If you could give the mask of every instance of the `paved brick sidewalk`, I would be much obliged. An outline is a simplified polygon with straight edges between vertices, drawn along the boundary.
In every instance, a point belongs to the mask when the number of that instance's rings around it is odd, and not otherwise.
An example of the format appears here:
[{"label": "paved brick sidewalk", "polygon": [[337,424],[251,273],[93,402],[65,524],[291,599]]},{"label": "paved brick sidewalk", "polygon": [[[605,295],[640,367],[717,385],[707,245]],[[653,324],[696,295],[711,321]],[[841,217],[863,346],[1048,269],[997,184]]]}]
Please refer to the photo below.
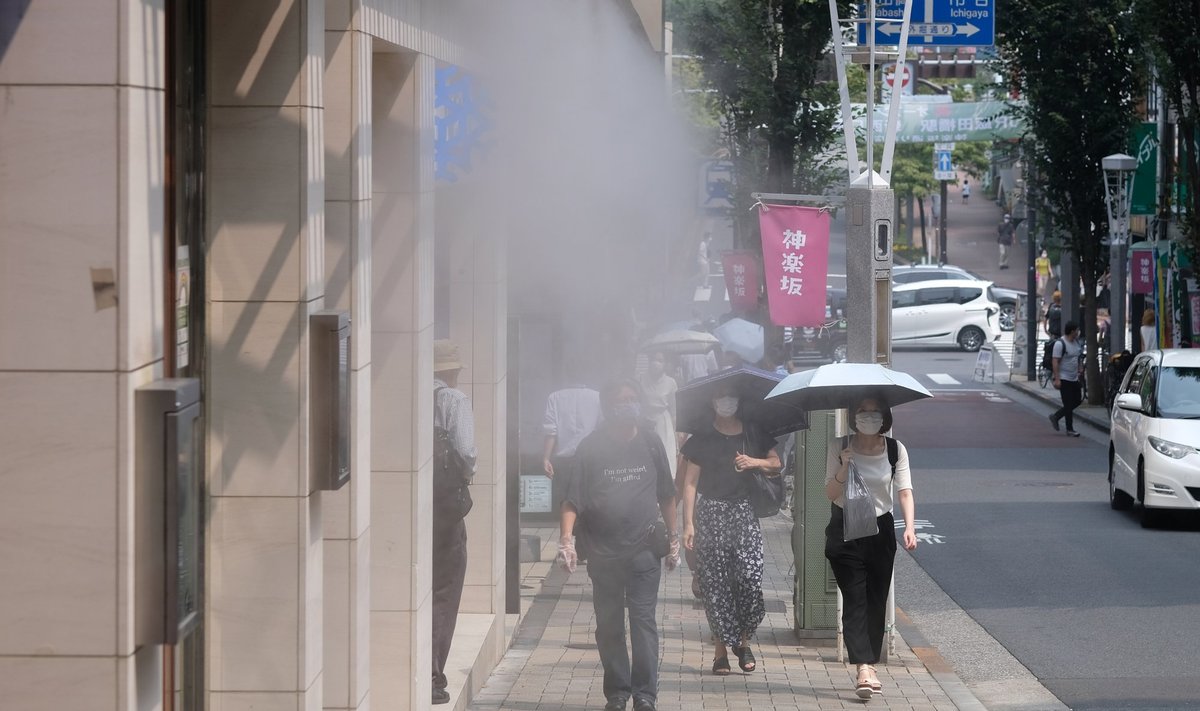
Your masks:
[{"label": "paved brick sidewalk", "polygon": [[[853,667],[837,661],[835,647],[800,646],[793,632],[791,524],[785,517],[763,521],[767,557],[764,588],[768,614],[753,644],[760,669],[754,673],[716,677],[710,673],[712,654],[703,609],[690,593],[691,572],[685,568],[663,575],[658,608],[661,651],[659,709],[730,709],[779,710],[863,708],[865,704],[852,693]],[[555,528],[539,529],[544,545],[542,562],[523,566],[523,619],[511,649],[471,705],[472,709],[508,709],[525,711],[603,709],[602,674],[593,638],[591,584],[583,567],[570,576],[550,564],[558,534]],[[877,666],[885,693],[866,704],[875,709],[939,711],[957,709],[944,688],[899,636],[891,664]]]}]

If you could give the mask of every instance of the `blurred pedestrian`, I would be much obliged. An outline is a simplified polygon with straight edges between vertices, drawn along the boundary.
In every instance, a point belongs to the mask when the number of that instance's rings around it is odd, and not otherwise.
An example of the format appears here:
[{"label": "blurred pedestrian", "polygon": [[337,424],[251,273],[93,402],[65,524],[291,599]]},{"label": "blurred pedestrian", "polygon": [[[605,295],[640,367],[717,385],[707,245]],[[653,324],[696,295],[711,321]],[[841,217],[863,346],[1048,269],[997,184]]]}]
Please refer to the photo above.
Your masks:
[{"label": "blurred pedestrian", "polygon": [[1012,222],[1010,214],[1005,213],[998,229],[999,261],[999,269],[1009,269],[1008,265],[1009,253],[1014,241],[1015,227]]},{"label": "blurred pedestrian", "polygon": [[1082,403],[1081,364],[1082,343],[1078,339],[1079,332],[1077,324],[1073,321],[1068,321],[1064,327],[1064,335],[1053,342],[1052,359],[1053,386],[1060,390],[1062,407],[1048,417],[1055,431],[1060,431],[1059,421],[1065,419],[1066,435],[1079,438],[1080,434],[1073,429],[1073,410]]},{"label": "blurred pedestrian", "polygon": [[468,486],[474,474],[477,457],[472,406],[468,396],[456,388],[462,366],[457,345],[449,340],[440,339],[434,342],[434,390],[433,525],[432,545],[435,552],[432,564],[432,704],[445,704],[450,698],[445,671],[460,605],[467,563],[467,534],[464,520],[472,505]]},{"label": "blurred pedestrian", "polygon": [[967,204],[970,196],[971,192],[970,184],[968,179],[964,179],[961,193],[962,199],[962,204]]},{"label": "blurred pedestrian", "polygon": [[571,462],[581,441],[596,428],[601,416],[599,393],[585,385],[575,362],[567,362],[568,381],[567,386],[551,393],[547,400],[544,415],[543,471],[548,478],[557,479],[552,488],[554,505],[559,506],[569,487],[569,479],[573,472]]},{"label": "blurred pedestrian", "polygon": [[1045,330],[1052,339],[1056,339],[1062,336],[1062,320],[1061,291],[1055,290],[1051,297],[1051,302],[1047,307],[1043,318]]},{"label": "blurred pedestrian", "polygon": [[[660,440],[641,428],[641,397],[635,381],[620,381],[603,386],[600,394],[604,417],[602,424],[579,444],[574,464],[577,469],[562,507],[558,564],[573,573],[581,554],[586,556],[596,622],[595,638],[604,672],[603,685],[607,711],[623,711],[632,696],[635,711],[654,711],[657,698],[659,654],[656,608],[663,557],[669,571],[678,565],[679,542],[675,534],[675,490]],[[626,607],[632,655],[626,645]]]},{"label": "blurred pedestrian", "polygon": [[680,367],[686,384],[690,382],[707,376],[716,373],[720,368],[717,356],[714,349],[702,354],[684,354],[679,357]]},{"label": "blurred pedestrian", "polygon": [[696,286],[699,288],[706,288],[709,284],[709,278],[711,273],[710,252],[712,237],[711,233],[706,232],[700,241],[698,247],[696,262]]},{"label": "blurred pedestrian", "polygon": [[[908,454],[903,444],[881,433],[891,430],[893,420],[890,408],[880,400],[866,398],[849,408],[851,430],[855,433],[837,456],[836,468],[831,456],[825,479],[826,495],[832,502],[830,522],[827,526],[825,552],[843,596],[842,627],[849,662],[856,665],[856,695],[867,700],[883,689],[874,668],[881,656],[886,620],[886,605],[889,593],[897,544],[893,512],[894,504],[898,499],[904,523],[903,547],[910,552],[916,548],[915,508]],[[873,499],[878,528],[877,535],[845,541],[843,536],[844,516],[844,492],[852,461]]]},{"label": "blurred pedestrian", "polygon": [[1153,309],[1148,309],[1143,312],[1140,330],[1141,350],[1144,351],[1158,348],[1158,344],[1156,322],[1156,317]]},{"label": "blurred pedestrian", "polygon": [[1037,297],[1042,298],[1045,294],[1045,290],[1051,276],[1051,262],[1048,256],[1048,251],[1043,248],[1035,261],[1035,269],[1037,288]]},{"label": "blurred pedestrian", "polygon": [[676,401],[675,394],[678,388],[676,381],[666,373],[667,361],[665,353],[655,352],[650,354],[646,373],[642,376],[641,383],[645,400],[645,420],[653,426],[653,431],[662,443],[670,466],[670,470],[673,480],[676,472],[678,447],[675,425],[676,419]]},{"label": "blurred pedestrian", "polygon": [[737,392],[718,388],[712,401],[714,416],[712,428],[695,434],[683,444],[682,452],[686,460],[684,487],[684,547],[698,551],[699,586],[703,596],[706,614],[716,644],[712,673],[726,676],[731,670],[728,655],[730,648],[738,658],[740,669],[745,672],[755,671],[756,660],[749,643],[765,616],[762,582],[764,564],[762,532],[750,501],[751,472],[758,470],[769,476],[780,476],[781,466],[775,440],[757,428],[739,418],[740,403]]}]

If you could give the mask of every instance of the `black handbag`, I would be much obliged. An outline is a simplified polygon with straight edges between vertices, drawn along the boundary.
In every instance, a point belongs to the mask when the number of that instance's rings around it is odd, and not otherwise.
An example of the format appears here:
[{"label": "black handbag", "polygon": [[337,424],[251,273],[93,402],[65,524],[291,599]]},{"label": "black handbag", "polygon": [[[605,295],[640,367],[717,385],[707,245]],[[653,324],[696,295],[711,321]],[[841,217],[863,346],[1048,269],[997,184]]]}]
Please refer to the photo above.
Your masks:
[{"label": "black handbag", "polygon": [[768,518],[777,515],[780,511],[784,497],[783,475],[769,476],[758,468],[749,472],[749,478],[750,500],[752,508],[757,518]]},{"label": "black handbag", "polygon": [[671,541],[665,525],[662,521],[657,521],[648,527],[644,541],[647,548],[658,558],[665,558],[670,552],[670,547]]}]

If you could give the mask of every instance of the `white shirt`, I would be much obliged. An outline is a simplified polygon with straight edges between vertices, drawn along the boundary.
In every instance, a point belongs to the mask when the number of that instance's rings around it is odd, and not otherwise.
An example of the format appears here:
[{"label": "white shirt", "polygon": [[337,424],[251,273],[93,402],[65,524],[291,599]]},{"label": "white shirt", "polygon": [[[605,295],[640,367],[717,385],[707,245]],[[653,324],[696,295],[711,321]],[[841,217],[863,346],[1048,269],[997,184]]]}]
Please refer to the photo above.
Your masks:
[{"label": "white shirt", "polygon": [[1073,382],[1080,380],[1079,364],[1079,358],[1082,351],[1082,344],[1077,337],[1074,342],[1064,337],[1055,341],[1052,352],[1052,357],[1060,359],[1059,368],[1060,379]]},{"label": "white shirt", "polygon": [[547,402],[544,419],[544,435],[556,437],[554,455],[561,457],[573,456],[579,443],[596,428],[601,416],[599,393],[595,390],[583,387],[569,387],[551,393]]},{"label": "white shirt", "polygon": [[679,361],[685,383],[716,373],[719,369],[715,354],[711,350],[705,354],[687,354],[679,356]]},{"label": "white shirt", "polygon": [[[877,516],[893,511],[894,491],[913,490],[907,450],[904,445],[897,440],[898,456],[894,481],[887,455],[886,446],[882,453],[877,455],[862,454],[855,450],[854,461],[860,474],[864,480],[873,500]],[[830,448],[832,456],[827,471],[825,480],[826,484],[833,480],[839,470],[838,459],[840,441],[835,441]],[[844,496],[840,496],[833,502],[840,507],[844,507]]]}]

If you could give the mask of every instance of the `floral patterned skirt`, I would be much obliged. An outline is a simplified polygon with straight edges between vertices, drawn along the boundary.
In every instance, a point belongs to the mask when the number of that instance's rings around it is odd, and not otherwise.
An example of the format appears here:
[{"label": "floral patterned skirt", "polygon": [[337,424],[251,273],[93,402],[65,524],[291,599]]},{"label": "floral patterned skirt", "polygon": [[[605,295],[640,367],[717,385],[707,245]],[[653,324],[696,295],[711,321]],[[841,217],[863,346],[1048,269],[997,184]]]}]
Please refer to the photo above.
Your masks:
[{"label": "floral patterned skirt", "polygon": [[762,532],[749,500],[719,500],[706,497],[699,502],[696,517],[696,549],[700,566],[699,579],[707,617],[713,636],[731,648],[740,646],[742,638],[752,638],[765,616],[765,608],[762,587],[764,565]]}]

